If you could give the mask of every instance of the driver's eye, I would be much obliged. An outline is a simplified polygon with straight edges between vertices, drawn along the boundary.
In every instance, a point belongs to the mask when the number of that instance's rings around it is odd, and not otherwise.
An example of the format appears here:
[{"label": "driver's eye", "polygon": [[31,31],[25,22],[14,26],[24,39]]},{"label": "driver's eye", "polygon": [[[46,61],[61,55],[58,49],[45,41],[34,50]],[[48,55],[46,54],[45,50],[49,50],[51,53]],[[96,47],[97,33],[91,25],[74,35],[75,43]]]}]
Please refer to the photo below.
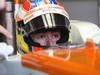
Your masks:
[{"label": "driver's eye", "polygon": [[45,38],[45,35],[40,35],[39,38]]},{"label": "driver's eye", "polygon": [[55,38],[59,38],[60,36],[61,35],[57,32],[56,32],[51,35]]},{"label": "driver's eye", "polygon": [[57,34],[52,35],[56,38],[60,36]]}]

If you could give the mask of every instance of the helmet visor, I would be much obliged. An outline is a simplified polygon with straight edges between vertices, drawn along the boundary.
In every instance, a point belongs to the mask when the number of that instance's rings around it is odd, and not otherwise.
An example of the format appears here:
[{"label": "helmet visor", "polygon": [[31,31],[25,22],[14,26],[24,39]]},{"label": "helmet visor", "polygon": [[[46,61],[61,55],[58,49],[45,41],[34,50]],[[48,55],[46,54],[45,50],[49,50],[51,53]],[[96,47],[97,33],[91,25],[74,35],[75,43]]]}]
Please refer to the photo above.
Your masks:
[{"label": "helmet visor", "polygon": [[50,13],[48,14],[44,14],[33,19],[24,26],[25,31],[29,34],[32,33],[38,33],[50,31],[54,31],[55,30],[56,32],[55,28],[58,28],[56,27],[61,28],[68,28],[69,22],[68,18],[64,16],[59,14]]}]

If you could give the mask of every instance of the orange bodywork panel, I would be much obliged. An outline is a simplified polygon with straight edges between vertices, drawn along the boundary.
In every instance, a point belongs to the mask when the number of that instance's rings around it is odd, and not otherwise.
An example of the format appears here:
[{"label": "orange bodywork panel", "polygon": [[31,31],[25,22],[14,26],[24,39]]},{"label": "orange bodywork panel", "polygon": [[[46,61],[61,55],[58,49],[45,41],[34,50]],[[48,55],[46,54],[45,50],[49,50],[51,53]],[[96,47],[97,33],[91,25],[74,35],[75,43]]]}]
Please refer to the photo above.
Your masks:
[{"label": "orange bodywork panel", "polygon": [[85,44],[85,47],[79,48],[69,48],[53,49],[45,50],[41,52],[34,52],[34,51],[31,53],[26,54],[22,56],[22,65],[25,67],[38,70],[44,72],[48,73],[50,75],[100,75],[100,48],[95,46],[95,45],[92,40],[88,40]]}]

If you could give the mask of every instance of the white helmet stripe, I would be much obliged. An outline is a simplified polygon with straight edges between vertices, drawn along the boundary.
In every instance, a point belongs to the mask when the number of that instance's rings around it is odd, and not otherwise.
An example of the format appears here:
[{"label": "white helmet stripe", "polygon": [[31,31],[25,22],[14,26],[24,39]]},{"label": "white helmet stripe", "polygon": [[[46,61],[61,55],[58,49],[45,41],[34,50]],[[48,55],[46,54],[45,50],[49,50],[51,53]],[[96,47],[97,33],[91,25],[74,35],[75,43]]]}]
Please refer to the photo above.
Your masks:
[{"label": "white helmet stripe", "polygon": [[52,23],[53,27],[57,26],[55,25],[54,14],[51,14]]},{"label": "white helmet stripe", "polygon": [[42,15],[43,23],[44,21],[45,28],[49,28],[48,27],[47,23],[45,19],[45,15]]},{"label": "white helmet stripe", "polygon": [[48,23],[48,27],[51,28],[52,28],[52,24],[50,14],[46,14],[46,18]]}]

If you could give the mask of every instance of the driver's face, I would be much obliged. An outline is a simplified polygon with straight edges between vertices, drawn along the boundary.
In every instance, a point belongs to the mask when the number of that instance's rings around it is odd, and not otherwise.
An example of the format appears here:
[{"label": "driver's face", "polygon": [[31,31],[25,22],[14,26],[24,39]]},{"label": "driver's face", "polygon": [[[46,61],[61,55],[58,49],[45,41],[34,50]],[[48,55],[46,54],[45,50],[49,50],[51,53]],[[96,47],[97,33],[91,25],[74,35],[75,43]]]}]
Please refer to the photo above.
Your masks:
[{"label": "driver's face", "polygon": [[58,32],[46,32],[44,33],[40,33],[33,35],[31,35],[33,41],[40,44],[42,46],[53,46],[57,45],[57,42],[60,38],[60,33]]}]

